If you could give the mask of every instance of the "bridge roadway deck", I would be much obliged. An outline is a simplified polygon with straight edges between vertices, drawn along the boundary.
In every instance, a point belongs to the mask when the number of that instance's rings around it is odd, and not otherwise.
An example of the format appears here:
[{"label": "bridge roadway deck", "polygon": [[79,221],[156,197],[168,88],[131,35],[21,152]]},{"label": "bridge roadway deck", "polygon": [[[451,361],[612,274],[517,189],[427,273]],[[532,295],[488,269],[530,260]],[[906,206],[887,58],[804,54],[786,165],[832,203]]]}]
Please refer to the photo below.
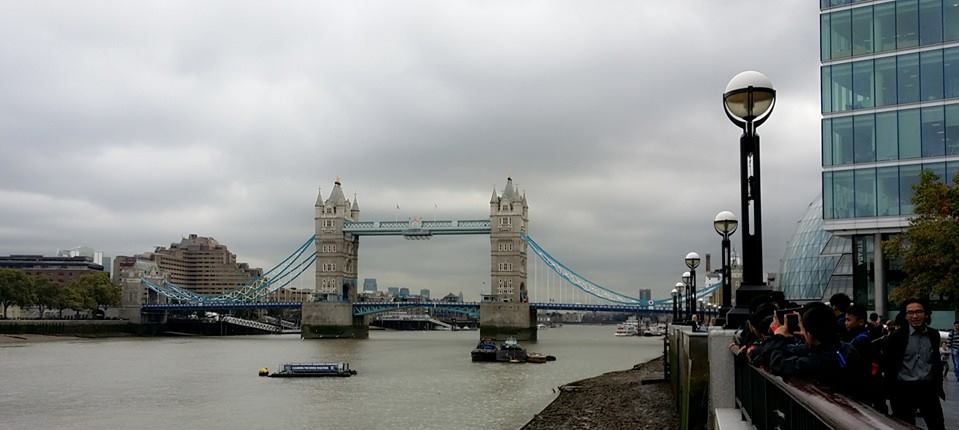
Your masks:
[{"label": "bridge roadway deck", "polygon": [[[302,306],[302,302],[216,302],[210,303],[152,304],[142,305],[142,311],[218,311],[241,310],[270,309],[298,309]],[[594,304],[560,303],[551,302],[547,303],[530,303],[530,307],[536,310],[575,311],[668,314],[673,310],[662,306],[645,306],[626,304]],[[470,311],[479,312],[480,302],[449,303],[443,302],[360,302],[353,304],[353,313],[358,316],[367,315],[393,310],[424,307],[429,308]]]}]

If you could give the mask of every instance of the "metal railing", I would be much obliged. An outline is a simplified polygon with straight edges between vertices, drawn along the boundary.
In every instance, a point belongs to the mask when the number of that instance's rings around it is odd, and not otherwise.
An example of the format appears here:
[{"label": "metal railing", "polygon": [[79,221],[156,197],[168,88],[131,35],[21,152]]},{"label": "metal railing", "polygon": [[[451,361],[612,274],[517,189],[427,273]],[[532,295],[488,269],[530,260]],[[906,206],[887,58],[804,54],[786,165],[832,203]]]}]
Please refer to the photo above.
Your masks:
[{"label": "metal railing", "polygon": [[893,419],[861,403],[808,382],[791,379],[788,383],[781,378],[753,366],[738,356],[735,361],[735,382],[736,404],[747,421],[757,430],[777,429],[786,430],[855,429],[897,430],[914,429],[918,428]]}]

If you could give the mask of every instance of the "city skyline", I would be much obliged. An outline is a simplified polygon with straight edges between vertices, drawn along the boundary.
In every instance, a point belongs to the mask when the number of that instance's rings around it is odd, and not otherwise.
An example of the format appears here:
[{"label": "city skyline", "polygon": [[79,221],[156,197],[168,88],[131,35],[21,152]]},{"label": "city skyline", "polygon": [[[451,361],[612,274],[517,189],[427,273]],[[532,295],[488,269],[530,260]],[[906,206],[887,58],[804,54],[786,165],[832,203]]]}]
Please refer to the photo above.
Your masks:
[{"label": "city skyline", "polygon": [[[559,259],[593,281],[629,295],[644,287],[662,299],[684,269],[682,258],[689,250],[719,255],[719,238],[712,229],[712,217],[721,210],[738,211],[738,130],[723,116],[720,95],[730,77],[745,69],[761,70],[771,78],[781,96],[773,117],[762,127],[765,270],[774,272],[798,220],[818,192],[820,179],[818,17],[814,4],[743,2],[581,6],[571,2],[524,6],[447,4],[279,5],[277,14],[223,4],[185,13],[175,5],[111,5],[107,8],[18,4],[0,19],[0,33],[17,42],[0,46],[0,86],[8,100],[0,110],[0,136],[9,155],[1,161],[0,254],[51,253],[64,243],[83,243],[113,255],[133,255],[196,233],[217,238],[251,266],[270,268],[312,233],[312,212],[317,186],[327,195],[338,175],[349,198],[357,195],[365,220],[486,218],[490,191],[511,175],[530,200],[530,234]],[[437,297],[461,290],[473,297],[489,287],[489,237],[479,236],[410,241],[393,238],[363,238],[357,276],[431,289]],[[728,30],[730,22],[750,22],[755,36]]]}]

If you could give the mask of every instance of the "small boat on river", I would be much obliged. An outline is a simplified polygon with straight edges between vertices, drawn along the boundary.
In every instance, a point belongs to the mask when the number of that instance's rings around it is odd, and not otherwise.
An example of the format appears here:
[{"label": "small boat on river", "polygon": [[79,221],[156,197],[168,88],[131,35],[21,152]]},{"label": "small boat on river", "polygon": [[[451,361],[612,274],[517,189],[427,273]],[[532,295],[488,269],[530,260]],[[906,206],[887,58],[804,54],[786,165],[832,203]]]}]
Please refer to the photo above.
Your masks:
[{"label": "small boat on river", "polygon": [[350,369],[349,363],[343,362],[316,362],[312,363],[290,363],[279,366],[280,370],[272,373],[266,368],[259,369],[259,376],[274,377],[325,377],[329,376],[342,377],[347,377],[358,374],[355,370]]},{"label": "small boat on river", "polygon": [[483,338],[470,354],[473,362],[525,362],[527,359],[527,353],[518,343],[515,338],[511,337],[498,346],[493,338]]}]

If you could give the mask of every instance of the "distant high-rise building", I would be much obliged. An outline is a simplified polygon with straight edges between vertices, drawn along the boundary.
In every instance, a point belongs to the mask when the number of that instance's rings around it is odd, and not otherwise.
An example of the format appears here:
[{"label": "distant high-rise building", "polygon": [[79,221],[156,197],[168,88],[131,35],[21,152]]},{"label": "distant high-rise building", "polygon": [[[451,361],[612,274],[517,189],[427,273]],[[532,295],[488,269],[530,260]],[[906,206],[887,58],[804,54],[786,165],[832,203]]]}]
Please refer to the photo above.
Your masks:
[{"label": "distant high-rise building", "polygon": [[366,292],[377,292],[377,280],[374,278],[365,278],[364,280],[363,287],[363,291]]},{"label": "distant high-rise building", "polygon": [[427,299],[427,301],[430,297],[430,290],[428,289],[421,289],[420,291],[420,295],[423,299]]},{"label": "distant high-rise building", "polygon": [[78,247],[67,249],[60,249],[56,252],[58,257],[88,257],[92,259],[93,263],[103,266],[105,272],[112,273],[112,264],[111,257],[103,253],[103,252],[87,246],[78,246]]},{"label": "distant high-rise building", "polygon": [[388,294],[394,297],[398,297],[400,294],[400,289],[397,287],[388,287]]},{"label": "distant high-rise building", "polygon": [[402,286],[399,290],[399,295],[400,297],[404,297],[409,296],[409,288],[403,287]]},{"label": "distant high-rise building", "polygon": [[639,297],[640,301],[644,304],[651,300],[652,298],[652,293],[651,289],[640,289],[639,292]]},{"label": "distant high-rise building", "polygon": [[246,263],[236,263],[236,255],[210,237],[202,237],[192,234],[177,243],[171,244],[170,248],[158,247],[153,254],[155,262],[161,271],[168,275],[171,283],[199,294],[212,295],[221,295],[237,287],[248,283],[262,274],[262,269],[249,267]]}]

